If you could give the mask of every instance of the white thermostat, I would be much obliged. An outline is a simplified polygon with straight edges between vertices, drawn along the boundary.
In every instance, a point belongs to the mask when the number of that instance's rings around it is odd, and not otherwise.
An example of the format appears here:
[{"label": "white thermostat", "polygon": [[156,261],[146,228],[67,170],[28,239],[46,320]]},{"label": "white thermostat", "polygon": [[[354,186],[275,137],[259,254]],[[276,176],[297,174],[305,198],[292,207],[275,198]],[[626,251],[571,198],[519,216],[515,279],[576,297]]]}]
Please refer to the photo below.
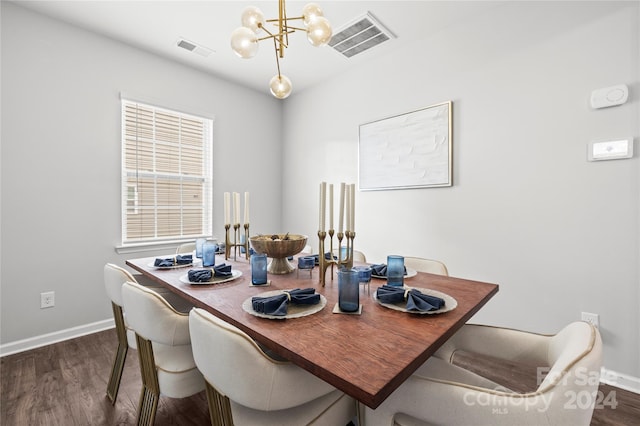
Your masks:
[{"label": "white thermostat", "polygon": [[597,109],[620,105],[626,103],[628,99],[628,89],[626,85],[622,84],[605,88],[594,90],[591,95],[590,102],[592,108]]},{"label": "white thermostat", "polygon": [[628,138],[626,139],[621,139],[605,141],[591,142],[588,147],[588,161],[594,161],[609,160],[629,158],[633,157],[633,138]]}]

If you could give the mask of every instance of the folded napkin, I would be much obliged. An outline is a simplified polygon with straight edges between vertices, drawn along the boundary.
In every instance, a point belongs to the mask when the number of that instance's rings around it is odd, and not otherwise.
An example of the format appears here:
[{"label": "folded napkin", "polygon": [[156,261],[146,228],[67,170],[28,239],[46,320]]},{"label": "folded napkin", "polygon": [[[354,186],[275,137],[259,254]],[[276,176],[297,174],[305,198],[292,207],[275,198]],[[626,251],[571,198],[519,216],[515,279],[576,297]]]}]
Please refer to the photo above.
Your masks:
[{"label": "folded napkin", "polygon": [[178,255],[168,258],[156,258],[153,266],[160,267],[169,267],[177,265],[189,264],[193,263],[192,256],[191,254],[187,255]]},{"label": "folded napkin", "polygon": [[[310,256],[315,258],[315,264],[318,265],[319,265],[319,255],[317,254],[313,254],[315,255]],[[326,252],[324,257],[325,257],[326,260],[331,260],[332,258],[331,254],[330,252]],[[333,260],[337,260],[338,258],[338,257],[334,255],[333,258]]]},{"label": "folded napkin", "polygon": [[427,312],[440,309],[445,306],[445,301],[441,298],[424,294],[416,289],[409,290],[402,287],[383,285],[377,289],[376,296],[379,301],[385,303],[396,303],[406,301],[406,307],[407,311]]},{"label": "folded napkin", "polygon": [[267,297],[252,297],[252,306],[255,312],[277,316],[285,316],[287,313],[288,304],[291,303],[301,305],[314,305],[320,303],[320,295],[315,293],[315,288],[307,288],[305,289],[297,289],[285,291],[281,294]]},{"label": "folded napkin", "polygon": [[231,265],[221,264],[213,267],[213,269],[189,270],[188,273],[188,280],[191,282],[210,282],[213,276],[218,277],[225,277],[232,276],[232,271]]},{"label": "folded napkin", "polygon": [[[376,264],[372,265],[369,266],[372,270],[372,275],[378,276],[382,276],[386,277],[387,273],[387,265],[385,264]],[[407,275],[406,266],[404,269],[404,275]]]}]

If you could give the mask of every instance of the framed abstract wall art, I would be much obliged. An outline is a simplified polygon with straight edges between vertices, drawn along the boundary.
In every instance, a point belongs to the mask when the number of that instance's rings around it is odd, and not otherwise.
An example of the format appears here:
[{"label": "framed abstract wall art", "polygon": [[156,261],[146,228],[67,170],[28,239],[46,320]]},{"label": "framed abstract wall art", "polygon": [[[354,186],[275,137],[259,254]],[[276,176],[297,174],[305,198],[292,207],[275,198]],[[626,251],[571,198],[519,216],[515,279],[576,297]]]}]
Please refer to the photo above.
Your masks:
[{"label": "framed abstract wall art", "polygon": [[410,112],[359,125],[358,167],[359,187],[362,191],[452,186],[452,102],[448,101]]}]

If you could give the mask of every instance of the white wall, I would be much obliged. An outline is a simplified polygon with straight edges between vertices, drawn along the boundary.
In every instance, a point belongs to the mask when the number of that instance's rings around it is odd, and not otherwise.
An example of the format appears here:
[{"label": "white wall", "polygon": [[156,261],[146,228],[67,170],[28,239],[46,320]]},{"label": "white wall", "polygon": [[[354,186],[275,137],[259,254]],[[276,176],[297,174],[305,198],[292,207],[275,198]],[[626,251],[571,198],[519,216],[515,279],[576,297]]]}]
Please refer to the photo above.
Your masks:
[{"label": "white wall", "polygon": [[[640,377],[639,309],[640,292],[639,259],[640,182],[637,138],[640,134],[639,18],[638,3],[586,2],[512,2],[419,42],[409,49],[397,51],[380,61],[370,63],[311,90],[292,95],[285,105],[285,132],[284,221],[288,230],[317,235],[317,187],[320,182],[357,181],[358,124],[410,111],[447,100],[453,100],[454,185],[450,188],[357,192],[355,248],[364,251],[371,262],[383,262],[391,252],[444,260],[453,276],[498,283],[501,290],[473,320],[552,334],[569,322],[579,320],[581,311],[599,313],[605,348],[605,367],[615,371]],[[592,163],[586,161],[586,146],[590,140],[635,136],[636,153],[633,159]],[[631,98],[627,105],[594,111],[587,105],[591,90],[622,83],[630,86]],[[317,252],[317,237],[309,239]]]},{"label": "white wall", "polygon": [[[111,318],[112,312],[103,287],[102,270],[105,261],[123,265],[126,258],[160,255],[167,251],[120,255],[113,250],[120,242],[120,91],[158,100],[167,106],[214,115],[214,234],[223,239],[222,196],[223,191],[250,191],[252,195],[252,228],[257,230],[279,229],[281,224],[281,176],[278,171],[281,157],[280,103],[269,95],[249,90],[130,47],[31,12],[7,2],[2,2],[2,157],[1,169],[2,198],[1,343],[11,342]],[[40,295],[42,291],[55,291],[56,307],[40,310]],[[273,174],[256,177],[246,172],[266,163],[272,165]],[[246,126],[244,119],[252,116],[253,126]],[[240,162],[244,165],[242,169],[234,167]]]},{"label": "white wall", "polygon": [[[2,1],[1,264],[1,344],[110,318],[111,314],[102,285],[102,265],[107,261],[122,263],[128,256],[114,253],[120,237],[120,126],[119,91],[131,92],[215,116],[214,197],[219,202],[223,191],[252,191],[252,225],[254,231],[277,229],[308,234],[317,248],[317,184],[321,181],[356,181],[358,124],[449,100],[454,102],[454,187],[445,188],[366,192],[357,193],[356,248],[365,251],[371,261],[384,261],[387,253],[401,253],[445,260],[452,275],[499,283],[500,291],[473,320],[549,333],[578,318],[581,311],[600,313],[607,368],[640,377],[640,319],[637,307],[640,302],[640,181],[638,159],[586,163],[586,144],[593,139],[640,135],[639,7],[637,2],[515,2],[436,34],[410,48],[345,74],[314,89],[296,93],[283,102],[25,10]],[[622,82],[631,87],[631,101],[624,106],[594,111],[586,105],[590,90]],[[256,179],[236,171],[229,159],[250,149],[255,155],[241,157],[249,164],[286,164],[282,171]],[[56,308],[39,310],[39,292],[56,290]],[[222,237],[219,208],[214,220],[214,231]],[[253,126],[242,126],[247,114],[257,120]],[[253,143],[260,128],[260,144]],[[283,122],[277,110],[283,106]]]}]

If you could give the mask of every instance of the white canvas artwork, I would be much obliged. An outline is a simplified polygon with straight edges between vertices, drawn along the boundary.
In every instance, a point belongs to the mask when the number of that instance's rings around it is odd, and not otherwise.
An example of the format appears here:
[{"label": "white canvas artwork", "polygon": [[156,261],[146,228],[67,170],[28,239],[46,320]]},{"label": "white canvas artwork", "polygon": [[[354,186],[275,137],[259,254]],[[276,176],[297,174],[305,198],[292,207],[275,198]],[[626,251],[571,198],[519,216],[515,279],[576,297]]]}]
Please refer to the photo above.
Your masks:
[{"label": "white canvas artwork", "polygon": [[359,134],[359,190],[374,190],[452,186],[451,102],[449,101],[407,113],[360,125]]}]

